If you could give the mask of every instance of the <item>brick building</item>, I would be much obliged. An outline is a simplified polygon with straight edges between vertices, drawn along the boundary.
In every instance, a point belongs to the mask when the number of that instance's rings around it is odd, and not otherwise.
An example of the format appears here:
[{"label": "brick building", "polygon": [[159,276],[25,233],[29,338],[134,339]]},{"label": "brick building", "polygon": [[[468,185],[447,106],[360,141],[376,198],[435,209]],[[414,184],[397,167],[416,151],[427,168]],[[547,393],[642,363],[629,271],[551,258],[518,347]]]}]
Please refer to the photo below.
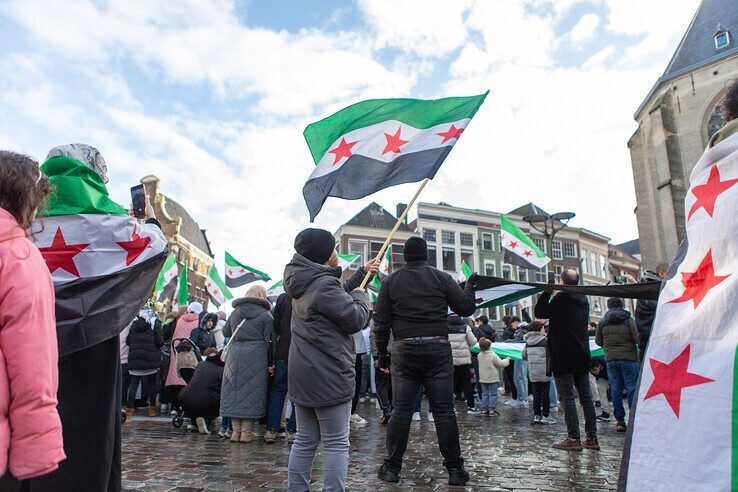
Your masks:
[{"label": "brick building", "polygon": [[724,123],[719,105],[727,84],[738,76],[738,45],[734,37],[738,34],[738,3],[734,0],[703,0],[662,76],[655,83],[634,115],[639,127],[629,141],[637,203],[636,213],[644,267],[653,269],[660,261],[672,260],[685,233],[684,201],[689,185],[690,173],[701,155],[709,139]]},{"label": "brick building", "polygon": [[161,223],[162,229],[169,243],[170,251],[175,254],[180,270],[187,262],[188,272],[187,276],[189,297],[190,301],[199,301],[206,307],[209,300],[209,296],[205,288],[204,283],[210,268],[214,263],[214,256],[205,232],[190,215],[182,205],[162,193],[160,189],[160,181],[158,177],[150,175],[141,179],[146,194],[154,209],[156,219]]}]

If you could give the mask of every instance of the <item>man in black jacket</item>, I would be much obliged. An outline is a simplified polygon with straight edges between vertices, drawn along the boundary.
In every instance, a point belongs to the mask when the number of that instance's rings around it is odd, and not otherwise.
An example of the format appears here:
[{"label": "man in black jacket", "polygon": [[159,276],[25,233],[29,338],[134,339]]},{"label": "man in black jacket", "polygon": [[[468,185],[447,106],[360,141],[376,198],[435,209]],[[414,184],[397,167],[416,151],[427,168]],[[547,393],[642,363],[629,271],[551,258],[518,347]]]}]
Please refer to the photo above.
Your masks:
[{"label": "man in black jacket", "polygon": [[[553,448],[571,451],[581,451],[583,447],[596,450],[600,448],[597,437],[596,414],[589,383],[590,354],[587,327],[589,319],[589,303],[584,295],[563,291],[555,293],[544,291],[539,298],[534,311],[537,318],[549,320],[548,346],[550,358],[549,372],[553,373],[559,397],[564,409],[568,435],[566,439],[554,444]],[[580,439],[580,432],[574,393],[575,388],[584,411],[586,438],[583,444]],[[574,270],[568,269],[561,273],[561,283],[565,285],[578,285],[580,275]]]},{"label": "man in black jacket", "polygon": [[412,237],[404,244],[405,267],[393,273],[383,281],[375,307],[374,332],[381,367],[386,367],[389,360],[387,349],[390,332],[393,337],[391,368],[394,409],[388,425],[386,442],[388,455],[379,471],[379,478],[388,482],[398,482],[416,399],[422,385],[425,389],[433,411],[440,450],[449,473],[449,485],[464,485],[469,479],[460,450],[458,429],[453,404],[453,363],[447,324],[449,307],[460,316],[469,316],[476,310],[473,288],[476,282],[476,274],[468,278],[464,291],[448,274],[427,265],[428,253],[426,241],[419,237]]},{"label": "man in black jacket", "polygon": [[[288,294],[284,293],[278,297],[273,310],[273,325],[277,338],[274,356],[273,382],[268,404],[267,421],[267,431],[264,436],[265,443],[273,444],[278,436],[284,403],[287,392],[288,370],[288,360],[291,340],[292,299]],[[296,430],[296,416],[293,409],[290,417],[287,421],[288,440],[294,442]]]},{"label": "man in black jacket", "polygon": [[[639,359],[642,362],[650,335],[655,316],[658,301],[652,300],[638,300],[636,304],[635,318],[638,334]],[[662,262],[657,267],[655,272],[651,270],[646,270],[640,282],[657,281],[662,281],[669,267],[668,263]]]}]

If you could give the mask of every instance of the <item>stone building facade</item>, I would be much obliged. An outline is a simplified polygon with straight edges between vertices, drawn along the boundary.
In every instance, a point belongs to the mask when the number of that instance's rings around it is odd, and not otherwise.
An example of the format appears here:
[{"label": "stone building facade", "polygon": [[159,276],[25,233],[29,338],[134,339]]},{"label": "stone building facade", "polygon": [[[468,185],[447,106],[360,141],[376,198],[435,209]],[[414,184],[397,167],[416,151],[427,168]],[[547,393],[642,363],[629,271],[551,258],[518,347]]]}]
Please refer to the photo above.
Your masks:
[{"label": "stone building facade", "polygon": [[[188,271],[187,276],[189,297],[190,301],[200,301],[206,308],[210,299],[204,284],[208,273],[215,261],[205,230],[201,228],[182,205],[162,193],[160,189],[160,181],[158,177],[150,175],[141,179],[146,194],[154,209],[156,219],[161,223],[162,229],[169,243],[170,251],[175,254],[180,270],[187,264]],[[166,303],[165,308],[169,309],[172,303]]]},{"label": "stone building facade", "polygon": [[654,268],[658,262],[672,260],[685,233],[684,201],[689,187],[690,174],[710,138],[724,123],[719,105],[727,85],[738,76],[738,45],[734,37],[738,34],[738,3],[734,0],[703,0],[662,76],[658,79],[634,115],[639,127],[628,142],[631,158],[637,202],[636,212],[643,263],[645,268]]}]

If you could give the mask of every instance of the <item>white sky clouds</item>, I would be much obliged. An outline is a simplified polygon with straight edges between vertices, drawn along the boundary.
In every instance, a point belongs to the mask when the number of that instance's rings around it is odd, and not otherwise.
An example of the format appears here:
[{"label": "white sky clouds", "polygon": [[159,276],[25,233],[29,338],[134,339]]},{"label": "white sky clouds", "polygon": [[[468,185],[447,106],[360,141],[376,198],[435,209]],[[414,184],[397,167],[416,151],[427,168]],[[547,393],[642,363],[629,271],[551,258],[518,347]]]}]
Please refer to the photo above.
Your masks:
[{"label": "white sky clouds", "polygon": [[[313,166],[301,133],[306,124],[358,100],[374,97],[436,97],[478,94],[490,88],[490,96],[422,199],[503,212],[532,200],[548,209],[577,211],[576,223],[623,241],[636,236],[633,187],[626,141],[636,127],[631,115],[663,68],[698,4],[696,0],[672,3],[661,0],[636,3],[619,0],[498,0],[428,1],[400,2],[358,0],[359,18],[349,19],[342,10],[340,28],[306,28],[291,32],[244,24],[230,0],[128,2],[116,0],[100,4],[87,1],[19,0],[4,3],[0,26],[11,26],[23,35],[18,41],[0,37],[8,52],[0,63],[0,147],[25,151],[42,159],[49,147],[76,140],[99,146],[111,169],[111,189],[115,199],[127,204],[129,187],[147,173],[161,177],[163,190],[188,208],[207,231],[221,264],[223,248],[277,278],[291,253],[294,234],[308,224],[301,189]],[[415,186],[405,185],[356,202],[329,200],[316,225],[334,230],[373,199],[393,210],[396,202],[407,200]],[[581,64],[562,63],[577,49]]]}]

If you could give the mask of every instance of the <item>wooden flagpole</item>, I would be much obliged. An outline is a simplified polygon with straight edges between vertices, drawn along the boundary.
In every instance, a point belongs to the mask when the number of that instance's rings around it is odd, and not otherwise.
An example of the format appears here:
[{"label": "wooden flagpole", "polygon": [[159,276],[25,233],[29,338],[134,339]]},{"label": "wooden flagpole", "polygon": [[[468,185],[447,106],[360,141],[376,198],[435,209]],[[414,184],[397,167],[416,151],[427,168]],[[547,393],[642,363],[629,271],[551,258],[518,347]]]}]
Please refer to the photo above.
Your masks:
[{"label": "wooden flagpole", "polygon": [[[430,178],[425,178],[403,212],[398,219],[394,227],[390,232],[378,254],[375,260],[380,262],[385,252],[392,240],[395,234],[406,217],[409,211],[428,182]],[[359,288],[360,289],[365,289],[372,275],[371,272],[367,272]]]}]

